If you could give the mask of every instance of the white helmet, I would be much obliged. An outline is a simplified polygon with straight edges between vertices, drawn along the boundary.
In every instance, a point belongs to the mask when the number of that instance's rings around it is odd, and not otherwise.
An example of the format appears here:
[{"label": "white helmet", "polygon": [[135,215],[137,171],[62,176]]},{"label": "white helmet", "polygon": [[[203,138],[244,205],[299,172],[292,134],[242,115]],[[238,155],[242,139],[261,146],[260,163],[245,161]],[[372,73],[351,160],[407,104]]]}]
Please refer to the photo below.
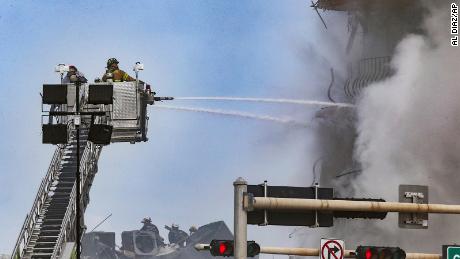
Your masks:
[{"label": "white helmet", "polygon": [[140,222],[145,224],[146,223],[151,223],[152,221],[150,217],[146,217]]}]

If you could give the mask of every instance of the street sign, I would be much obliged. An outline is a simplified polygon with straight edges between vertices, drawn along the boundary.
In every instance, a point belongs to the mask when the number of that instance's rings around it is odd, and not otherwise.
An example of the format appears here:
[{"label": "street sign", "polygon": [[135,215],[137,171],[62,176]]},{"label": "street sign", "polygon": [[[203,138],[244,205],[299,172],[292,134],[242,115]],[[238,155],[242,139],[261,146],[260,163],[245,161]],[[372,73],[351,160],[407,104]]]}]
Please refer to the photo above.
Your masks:
[{"label": "street sign", "polygon": [[[345,247],[344,241],[343,240],[333,239],[321,239],[320,254],[320,258],[318,259],[343,259],[344,255]],[[460,258],[456,258],[456,259],[460,259]]]},{"label": "street sign", "polygon": [[460,246],[458,245],[443,245],[443,259],[460,259]]},{"label": "street sign", "polygon": [[[399,185],[399,202],[409,203],[424,204],[428,204],[428,186],[414,185]],[[428,213],[399,213],[398,222],[400,228],[419,229],[428,229]]]},{"label": "street sign", "polygon": [[460,259],[460,247],[448,247],[447,250],[447,259]]}]

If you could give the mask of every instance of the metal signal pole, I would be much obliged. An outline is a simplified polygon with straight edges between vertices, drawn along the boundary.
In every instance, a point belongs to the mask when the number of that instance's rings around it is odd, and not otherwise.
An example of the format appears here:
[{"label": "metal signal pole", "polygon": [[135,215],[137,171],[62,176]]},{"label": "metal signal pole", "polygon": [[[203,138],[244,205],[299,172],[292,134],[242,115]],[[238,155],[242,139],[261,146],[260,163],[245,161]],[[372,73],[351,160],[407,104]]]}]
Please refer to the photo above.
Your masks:
[{"label": "metal signal pole", "polygon": [[[260,254],[275,254],[282,255],[305,256],[314,256],[316,257],[320,255],[319,249],[315,248],[308,248],[278,247],[268,247],[260,246]],[[442,255],[438,254],[418,253],[406,253],[406,259],[441,259]],[[197,244],[194,246],[196,250],[201,251],[210,250],[210,244]],[[356,258],[355,250],[344,250],[344,258]]]},{"label": "metal signal pole", "polygon": [[76,183],[76,255],[77,259],[80,259],[81,251],[81,222],[80,199],[80,169],[80,124],[81,120],[80,115],[80,105],[79,101],[80,96],[79,93],[81,83],[78,79],[75,85],[76,85],[76,117],[74,117],[74,123],[76,128],[77,148],[76,150],[77,156]]},{"label": "metal signal pole", "polygon": [[309,211],[313,210],[324,211],[351,211],[374,212],[397,212],[420,213],[456,214],[460,214],[460,205],[434,204],[416,204],[412,203],[390,202],[357,201],[339,200],[324,200],[310,199],[288,198],[256,197],[251,197],[245,196],[244,203],[245,209],[249,211],[258,210],[276,210],[280,211],[285,210],[303,211],[304,210]]},{"label": "metal signal pole", "polygon": [[234,259],[247,259],[247,213],[243,206],[243,199],[244,195],[247,191],[247,182],[242,178],[240,177],[233,183],[234,187],[234,236]]}]

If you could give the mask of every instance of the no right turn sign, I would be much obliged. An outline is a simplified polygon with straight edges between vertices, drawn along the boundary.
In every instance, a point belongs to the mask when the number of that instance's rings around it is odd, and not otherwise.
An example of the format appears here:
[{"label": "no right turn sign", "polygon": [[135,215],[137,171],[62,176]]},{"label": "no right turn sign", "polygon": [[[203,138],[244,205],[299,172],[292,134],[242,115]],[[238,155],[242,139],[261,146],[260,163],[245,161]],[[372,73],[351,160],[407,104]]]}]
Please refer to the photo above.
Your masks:
[{"label": "no right turn sign", "polygon": [[[333,239],[321,239],[320,252],[320,259],[343,259],[345,249],[343,240]],[[456,258],[456,259],[460,259],[460,258]]]}]

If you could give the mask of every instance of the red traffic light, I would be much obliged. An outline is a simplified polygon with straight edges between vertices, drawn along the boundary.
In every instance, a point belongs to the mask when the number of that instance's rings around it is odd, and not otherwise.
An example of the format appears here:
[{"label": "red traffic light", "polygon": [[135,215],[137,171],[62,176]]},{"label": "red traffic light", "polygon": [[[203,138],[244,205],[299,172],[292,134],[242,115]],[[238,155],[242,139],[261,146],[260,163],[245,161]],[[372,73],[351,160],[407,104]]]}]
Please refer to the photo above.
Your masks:
[{"label": "red traffic light", "polygon": [[382,253],[381,249],[378,248],[380,247],[366,246],[359,246],[356,250],[356,258],[361,259],[383,259],[383,256],[382,258],[378,255],[382,255]]},{"label": "red traffic light", "polygon": [[219,254],[224,255],[224,253],[230,249],[228,246],[228,243],[227,242],[223,242],[219,244]]},{"label": "red traffic light", "polygon": [[[232,240],[213,240],[210,242],[209,249],[212,256],[223,256],[225,257],[234,256],[234,241]],[[260,252],[260,246],[254,241],[247,241],[247,256],[249,257],[253,257],[259,254]]]},{"label": "red traffic light", "polygon": [[406,257],[405,251],[398,247],[387,247],[367,246],[358,246],[355,252],[357,259],[405,259]]},{"label": "red traffic light", "polygon": [[372,250],[371,248],[367,248],[365,252],[365,259],[371,259],[373,255]]},{"label": "red traffic light", "polygon": [[233,256],[234,251],[234,244],[233,240],[212,240],[210,244],[210,252],[212,256]]}]

